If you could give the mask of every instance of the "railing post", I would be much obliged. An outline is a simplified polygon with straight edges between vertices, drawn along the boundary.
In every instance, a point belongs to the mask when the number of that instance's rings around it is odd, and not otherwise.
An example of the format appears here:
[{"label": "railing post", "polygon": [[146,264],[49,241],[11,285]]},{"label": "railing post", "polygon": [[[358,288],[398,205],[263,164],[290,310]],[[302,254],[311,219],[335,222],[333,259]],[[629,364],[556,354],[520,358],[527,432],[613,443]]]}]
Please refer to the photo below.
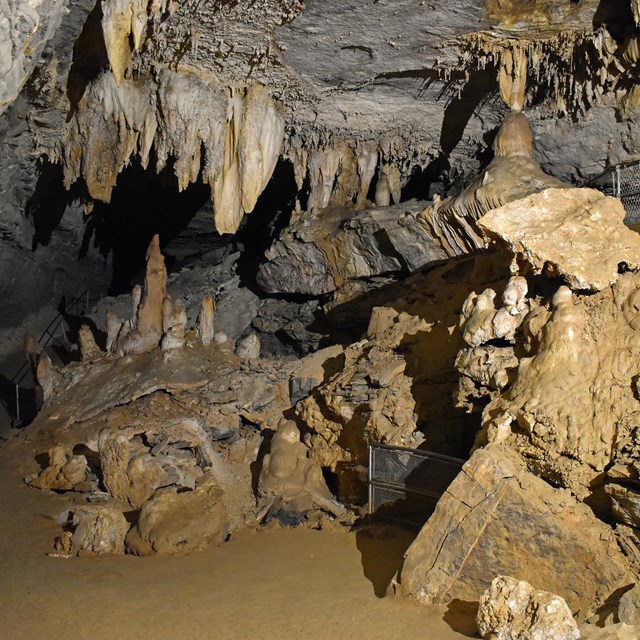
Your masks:
[{"label": "railing post", "polygon": [[16,412],[16,425],[20,423],[20,411],[19,384],[15,384],[15,390]]}]

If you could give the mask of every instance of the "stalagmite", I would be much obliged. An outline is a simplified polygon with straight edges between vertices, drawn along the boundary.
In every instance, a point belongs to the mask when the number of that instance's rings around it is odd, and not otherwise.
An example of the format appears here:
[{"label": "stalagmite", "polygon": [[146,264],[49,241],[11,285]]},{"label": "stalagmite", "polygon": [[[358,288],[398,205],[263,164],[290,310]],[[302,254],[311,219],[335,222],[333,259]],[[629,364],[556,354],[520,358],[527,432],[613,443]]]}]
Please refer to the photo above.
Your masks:
[{"label": "stalagmite", "polygon": [[187,318],[187,313],[183,302],[180,299],[173,304],[168,296],[163,303],[163,329],[164,333],[161,346],[163,351],[168,351],[184,347]]},{"label": "stalagmite", "polygon": [[236,352],[240,358],[249,359],[259,358],[260,354],[260,340],[256,333],[251,333],[243,339],[238,345]]},{"label": "stalagmite", "polygon": [[379,207],[387,207],[390,205],[391,197],[388,178],[386,173],[381,173],[376,184],[375,195],[375,204]]},{"label": "stalagmite", "polygon": [[142,297],[142,288],[139,284],[135,284],[132,289],[131,298],[132,308],[131,325],[133,329],[137,328],[138,324],[138,315],[140,304]]},{"label": "stalagmite", "polygon": [[143,296],[138,309],[138,326],[125,338],[124,349],[125,353],[140,353],[151,350],[158,345],[163,334],[163,303],[166,296],[166,290],[167,274],[163,256],[160,249],[159,235],[155,234],[152,239],[147,252],[147,262]]},{"label": "stalagmite", "polygon": [[201,305],[201,309],[197,321],[197,335],[204,346],[210,345],[213,339],[214,333],[214,322],[215,302],[213,296],[208,295],[203,298]]},{"label": "stalagmite", "polygon": [[282,510],[302,515],[312,509],[323,509],[335,515],[344,515],[344,508],[334,501],[323,477],[321,467],[308,457],[308,450],[300,440],[300,433],[294,421],[283,419],[279,422],[277,430],[272,439],[270,451],[263,460],[258,483],[259,494],[268,505],[277,500],[282,501]]},{"label": "stalagmite", "polygon": [[87,325],[81,325],[78,336],[81,355],[83,360],[94,360],[104,355],[100,348],[98,346],[91,328]]}]

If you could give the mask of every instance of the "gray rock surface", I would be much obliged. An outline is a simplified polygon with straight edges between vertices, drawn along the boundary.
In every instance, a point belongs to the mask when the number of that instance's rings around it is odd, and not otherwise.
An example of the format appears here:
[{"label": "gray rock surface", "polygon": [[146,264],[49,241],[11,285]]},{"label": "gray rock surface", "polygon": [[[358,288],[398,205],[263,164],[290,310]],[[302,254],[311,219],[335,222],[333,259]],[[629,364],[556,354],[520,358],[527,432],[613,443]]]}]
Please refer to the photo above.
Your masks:
[{"label": "gray rock surface", "polygon": [[448,256],[438,242],[432,238],[428,226],[419,216],[427,204],[417,201],[410,201],[399,205],[361,211],[338,209],[326,210],[320,213],[307,212],[290,225],[266,253],[266,262],[260,267],[257,278],[258,285],[267,293],[295,293],[318,295],[332,292],[349,279],[362,279],[389,273],[406,274],[427,263]]}]

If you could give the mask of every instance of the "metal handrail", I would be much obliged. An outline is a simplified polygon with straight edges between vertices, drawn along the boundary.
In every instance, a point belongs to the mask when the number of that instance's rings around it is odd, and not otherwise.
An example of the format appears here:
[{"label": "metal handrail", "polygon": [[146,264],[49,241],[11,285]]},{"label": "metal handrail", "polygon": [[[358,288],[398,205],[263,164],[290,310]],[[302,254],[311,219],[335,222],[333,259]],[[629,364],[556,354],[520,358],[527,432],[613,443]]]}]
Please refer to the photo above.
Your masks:
[{"label": "metal handrail", "polygon": [[[83,315],[87,310],[90,303],[99,300],[99,298],[89,299],[90,292],[87,288],[80,296],[74,296],[64,307],[62,311],[58,311],[56,315],[47,326],[38,340],[38,344],[44,349],[55,340],[60,341],[56,334],[61,327],[66,347],[71,345],[64,327],[65,317],[73,312],[76,315]],[[12,417],[12,424],[16,425],[20,425],[20,401],[19,396],[20,384],[24,379],[30,370],[30,366],[29,362],[25,360],[15,374],[10,378],[10,382],[15,385],[16,393],[15,397],[14,414],[10,409],[8,401],[2,401],[8,414]]]}]

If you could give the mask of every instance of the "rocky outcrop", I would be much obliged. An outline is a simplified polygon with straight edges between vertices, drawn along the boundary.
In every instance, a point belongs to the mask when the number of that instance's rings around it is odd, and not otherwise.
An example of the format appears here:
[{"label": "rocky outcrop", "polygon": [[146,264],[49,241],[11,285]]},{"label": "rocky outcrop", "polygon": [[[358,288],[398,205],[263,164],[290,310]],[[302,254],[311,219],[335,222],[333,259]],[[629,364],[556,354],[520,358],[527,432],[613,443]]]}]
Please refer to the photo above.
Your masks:
[{"label": "rocky outcrop", "polygon": [[514,267],[524,274],[529,270],[534,274],[544,273],[549,276],[563,278],[572,289],[598,291],[612,284],[617,280],[620,268],[637,269],[640,265],[640,236],[623,225],[625,211],[619,200],[588,189],[548,189],[540,193],[498,208],[485,215],[478,223],[487,236],[503,244],[513,257]]},{"label": "rocky outcrop", "polygon": [[260,266],[256,281],[264,291],[270,293],[297,293],[320,295],[332,292],[348,280],[361,279],[388,273],[407,273],[423,265],[447,256],[439,244],[435,242],[421,216],[425,203],[410,201],[399,205],[359,211],[338,208],[302,213],[266,252],[266,262]]},{"label": "rocky outcrop", "polygon": [[26,482],[31,486],[41,489],[58,491],[81,490],[87,490],[86,475],[88,471],[87,460],[84,455],[75,455],[68,453],[63,446],[53,446],[48,453],[48,466],[35,476],[26,478]]},{"label": "rocky outcrop", "polygon": [[529,584],[506,576],[500,576],[495,578],[480,599],[479,608],[476,618],[478,629],[482,638],[489,640],[578,640],[581,636],[576,623],[566,602],[560,597],[546,591],[538,591]]},{"label": "rocky outcrop", "polygon": [[429,326],[423,319],[407,314],[394,312],[378,330],[377,335],[371,334],[372,341],[368,339],[344,349],[344,366],[311,395],[297,405],[296,411],[311,432],[309,443],[313,457],[322,465],[335,470],[339,462],[366,464],[369,442],[379,442],[403,446],[416,446],[424,438],[417,432],[415,401],[412,394],[412,378],[405,374],[406,361],[394,351],[406,337],[428,330]]},{"label": "rocky outcrop", "polygon": [[495,575],[509,575],[536,585],[541,585],[565,599],[572,611],[585,618],[607,600],[615,591],[632,583],[633,577],[628,562],[619,549],[612,529],[597,519],[589,508],[579,502],[566,491],[558,491],[528,471],[521,460],[504,447],[494,445],[476,451],[439,501],[434,513],[407,552],[400,577],[399,592],[425,603],[440,603],[456,599],[465,601],[478,600]]},{"label": "rocky outcrop", "polygon": [[165,489],[157,493],[155,497],[143,505],[137,524],[127,536],[126,543],[128,550],[135,555],[144,556],[156,554],[172,555],[188,553],[205,548],[211,544],[224,542],[229,532],[229,526],[221,488],[215,479],[210,476],[205,478],[192,490],[179,493],[170,489]]}]

